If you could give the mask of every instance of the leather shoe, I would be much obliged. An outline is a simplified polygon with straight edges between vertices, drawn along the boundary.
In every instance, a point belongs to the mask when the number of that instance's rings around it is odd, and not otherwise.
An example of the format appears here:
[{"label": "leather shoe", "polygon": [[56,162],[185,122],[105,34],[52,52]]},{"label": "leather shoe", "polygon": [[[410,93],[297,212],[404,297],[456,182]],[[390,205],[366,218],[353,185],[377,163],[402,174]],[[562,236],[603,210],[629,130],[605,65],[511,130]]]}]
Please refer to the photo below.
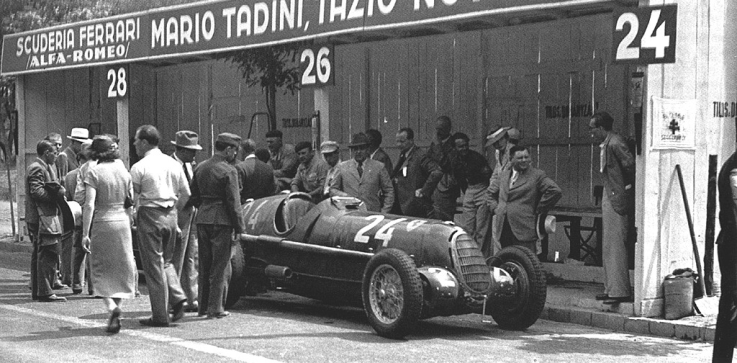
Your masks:
[{"label": "leather shoe", "polygon": [[53,286],[52,289],[57,290],[63,289],[68,287],[67,285],[63,284],[59,281],[56,281]]},{"label": "leather shoe", "polygon": [[114,334],[119,332],[121,328],[121,324],[120,319],[121,311],[119,307],[116,307],[111,313],[106,331],[109,333],[113,333]]},{"label": "leather shoe", "polygon": [[51,294],[51,295],[40,297],[39,296],[39,301],[44,302],[65,302],[68,300],[64,297],[60,297],[54,294]]},{"label": "leather shoe", "polygon": [[199,310],[199,306],[197,302],[195,302],[191,304],[187,304],[185,307],[185,312],[198,312]]},{"label": "leather shoe", "polygon": [[609,299],[609,295],[607,294],[597,294],[595,298],[597,299],[595,300],[605,300]]},{"label": "leather shoe", "polygon": [[227,311],[223,311],[223,312],[211,314],[208,314],[207,317],[209,319],[219,319],[224,318],[230,315],[231,314]]},{"label": "leather shoe", "polygon": [[158,322],[153,320],[153,318],[147,318],[149,319],[145,319],[139,320],[139,324],[151,327],[168,327],[171,325],[167,322]]},{"label": "leather shoe", "polygon": [[175,305],[174,304],[171,320],[173,322],[180,320],[184,315],[184,304],[186,303],[186,299],[182,300]]},{"label": "leather shoe", "polygon": [[632,300],[630,296],[627,296],[623,297],[610,297],[602,302],[604,304],[610,305],[617,304],[623,302],[632,302]]}]

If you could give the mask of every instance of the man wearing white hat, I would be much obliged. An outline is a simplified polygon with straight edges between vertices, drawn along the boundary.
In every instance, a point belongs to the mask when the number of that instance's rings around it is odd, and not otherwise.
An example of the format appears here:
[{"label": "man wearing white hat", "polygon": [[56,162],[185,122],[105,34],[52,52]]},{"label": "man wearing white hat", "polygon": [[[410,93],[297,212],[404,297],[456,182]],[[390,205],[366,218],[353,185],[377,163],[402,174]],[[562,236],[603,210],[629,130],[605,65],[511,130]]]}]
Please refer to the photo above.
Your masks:
[{"label": "man wearing white hat", "polygon": [[[187,297],[187,304],[184,311],[194,312],[198,311],[198,272],[196,264],[198,249],[197,233],[192,222],[196,213],[196,208],[188,202],[178,213],[178,222],[179,231],[172,258],[172,263],[179,274],[181,286]],[[195,161],[195,154],[203,148],[198,144],[198,134],[188,130],[180,130],[175,133],[175,141],[170,142],[177,147],[172,156],[182,167],[186,178],[187,184],[191,184]]]},{"label": "man wearing white hat", "polygon": [[[83,142],[89,140],[89,133],[87,129],[83,128],[73,128],[70,134],[67,138],[71,140],[70,145],[60,152],[55,164],[57,168],[58,177],[61,182],[65,184],[66,175],[71,171],[79,167],[78,155],[81,151]],[[60,255],[60,263],[61,283],[72,287],[73,281],[73,241],[72,236],[62,239]],[[64,185],[68,190],[70,186]],[[81,287],[78,289],[81,291]]]},{"label": "man wearing white hat", "polygon": [[79,167],[79,163],[77,160],[77,154],[81,151],[82,143],[85,141],[89,140],[89,131],[85,128],[73,128],[70,134],[67,138],[71,140],[70,145],[65,148],[60,154],[56,163],[59,173],[59,177],[62,181],[68,172]]}]

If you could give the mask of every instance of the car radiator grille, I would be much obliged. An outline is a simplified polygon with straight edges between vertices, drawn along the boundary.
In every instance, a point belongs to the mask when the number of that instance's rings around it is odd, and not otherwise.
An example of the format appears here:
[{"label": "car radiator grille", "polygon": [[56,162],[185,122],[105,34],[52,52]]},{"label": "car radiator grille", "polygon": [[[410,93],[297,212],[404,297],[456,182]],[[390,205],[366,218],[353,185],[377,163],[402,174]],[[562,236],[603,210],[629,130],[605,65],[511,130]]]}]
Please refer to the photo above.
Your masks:
[{"label": "car radiator grille", "polygon": [[484,258],[475,241],[465,233],[460,233],[452,240],[453,256],[456,269],[462,277],[462,282],[465,287],[476,293],[487,293],[491,286],[491,280],[490,269],[486,264]]}]

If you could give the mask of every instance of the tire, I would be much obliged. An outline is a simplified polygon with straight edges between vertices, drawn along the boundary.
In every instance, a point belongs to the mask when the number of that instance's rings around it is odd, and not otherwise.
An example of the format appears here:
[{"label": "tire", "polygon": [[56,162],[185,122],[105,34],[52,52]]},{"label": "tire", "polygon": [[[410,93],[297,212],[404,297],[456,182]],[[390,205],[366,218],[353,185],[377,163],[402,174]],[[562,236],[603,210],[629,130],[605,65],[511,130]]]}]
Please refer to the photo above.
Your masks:
[{"label": "tire", "polygon": [[545,274],[542,265],[535,254],[526,247],[516,246],[508,246],[486,261],[489,266],[502,268],[512,276],[516,290],[516,294],[514,298],[492,300],[489,310],[492,317],[502,329],[523,330],[534,324],[539,317],[544,307],[547,295]]},{"label": "tire", "polygon": [[379,336],[394,339],[401,339],[412,331],[421,315],[423,302],[422,282],[414,261],[403,251],[396,249],[384,249],[371,258],[364,270],[362,288],[362,297],[364,308],[370,324]]},{"label": "tire", "polygon": [[246,283],[244,272],[245,272],[245,256],[241,245],[239,242],[233,247],[234,251],[231,261],[232,272],[228,288],[228,292],[225,303],[225,308],[229,309],[236,304],[245,293]]}]

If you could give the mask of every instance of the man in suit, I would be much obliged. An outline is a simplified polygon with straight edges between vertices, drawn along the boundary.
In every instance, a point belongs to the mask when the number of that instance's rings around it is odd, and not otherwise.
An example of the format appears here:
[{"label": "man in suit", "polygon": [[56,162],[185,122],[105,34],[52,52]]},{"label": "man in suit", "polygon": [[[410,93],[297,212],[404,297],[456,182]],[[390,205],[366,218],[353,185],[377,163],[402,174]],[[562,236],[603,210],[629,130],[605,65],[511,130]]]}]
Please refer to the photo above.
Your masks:
[{"label": "man in suit", "polygon": [[[512,142],[509,134],[510,128],[498,125],[488,134],[485,145],[487,149],[493,150],[493,167],[492,174],[489,181],[489,187],[494,181],[498,179],[502,172],[507,172],[511,169],[510,158],[510,149],[517,144]],[[482,250],[486,256],[492,256],[501,250],[501,242],[498,240],[499,234],[493,232],[494,226],[502,225],[497,220],[498,216],[492,216],[491,225],[487,230],[485,236],[483,236],[483,243]],[[491,191],[487,189],[486,196],[488,209],[493,212],[488,203]]]},{"label": "man in suit", "polygon": [[453,141],[451,137],[451,128],[452,126],[450,118],[446,116],[439,116],[436,121],[436,139],[431,143],[428,153],[440,167],[443,173],[443,176],[434,193],[433,198],[434,218],[449,221],[453,221],[457,205],[457,200],[460,194],[459,188],[454,178],[453,173],[452,162],[455,153]]},{"label": "man in suit", "polygon": [[65,297],[59,297],[55,295],[52,289],[56,279],[56,267],[59,257],[58,246],[63,232],[61,218],[61,212],[58,205],[59,202],[64,202],[65,189],[59,182],[54,164],[58,155],[58,149],[52,141],[42,140],[37,145],[37,159],[29,165],[26,171],[26,193],[25,220],[33,246],[31,265],[32,299],[46,302],[66,301]]},{"label": "man in suit", "polygon": [[[240,194],[240,199],[242,205],[249,199],[258,199],[273,195],[279,192],[279,190],[273,168],[268,164],[257,158],[255,154],[256,148],[256,143],[250,139],[246,139],[241,142],[241,150],[239,154],[240,161],[235,164],[242,187]],[[262,149],[265,151],[267,156],[269,151]]]},{"label": "man in suit", "polygon": [[390,213],[394,200],[394,190],[388,174],[382,163],[368,158],[368,150],[369,146],[368,139],[364,133],[359,133],[352,136],[352,142],[349,146],[353,153],[353,159],[345,161],[339,164],[339,172],[332,185],[330,191],[330,196],[350,196],[361,199],[365,203],[367,210],[385,213]]},{"label": "man in suit", "polygon": [[383,138],[381,132],[375,129],[368,129],[366,132],[369,142],[369,148],[368,152],[371,159],[384,163],[386,169],[390,176],[393,171],[393,164],[390,158],[386,152],[380,147]]},{"label": "man in suit", "polygon": [[[196,210],[191,203],[187,203],[178,213],[177,222],[179,230],[172,258],[172,263],[178,274],[181,286],[187,298],[187,303],[185,307],[185,312],[198,312],[198,285],[197,256],[198,244],[196,230],[193,225]],[[198,134],[192,131],[182,130],[176,132],[175,139],[172,143],[176,148],[175,152],[171,155],[179,164],[184,172],[187,184],[191,184],[196,153],[203,149],[198,143]]]},{"label": "man in suit", "polygon": [[719,196],[720,213],[719,217],[721,232],[717,241],[719,264],[721,275],[721,294],[713,350],[712,362],[732,362],[735,346],[737,342],[737,305],[737,175],[737,152],[735,152],[724,163],[719,173],[717,181]]},{"label": "man in suit", "polygon": [[339,145],[337,142],[328,140],[323,142],[320,147],[320,151],[329,167],[325,179],[324,184],[322,188],[323,192],[322,197],[327,199],[330,195],[330,187],[333,183],[339,172],[338,164],[340,161]]},{"label": "man in suit", "polygon": [[299,164],[295,150],[293,145],[289,144],[283,144],[282,139],[283,135],[280,130],[269,130],[266,135],[266,140],[270,155],[269,165],[274,169],[274,174],[279,184],[280,190],[290,190],[291,182],[296,173]]},{"label": "man in suit", "polygon": [[396,186],[396,196],[401,214],[409,216],[428,218],[432,216],[432,202],[431,197],[443,174],[436,162],[421,149],[414,144],[414,131],[410,128],[402,128],[396,135],[396,143],[401,151],[397,164],[391,174]]},{"label": "man in suit", "polygon": [[163,154],[159,148],[160,133],[153,125],[143,125],[136,130],[134,144],[137,155],[142,158],[131,167],[131,176],[136,204],[136,220],[138,244],[140,251],[142,266],[145,273],[152,313],[152,318],[138,320],[142,325],[158,327],[170,326],[169,305],[173,308],[172,322],[182,318],[187,297],[182,289],[177,271],[172,262],[178,231],[178,212],[184,208],[190,195],[190,190],[182,166],[170,156]]},{"label": "man in suit", "polygon": [[[70,135],[66,137],[71,140],[70,145],[65,148],[59,155],[55,163],[57,167],[58,175],[60,181],[65,182],[67,173],[79,167],[78,156],[81,150],[82,143],[90,139],[88,130],[84,128],[73,128]],[[72,237],[68,238],[64,238],[61,243],[60,268],[62,284],[72,286],[74,269],[73,264],[73,248],[74,242]],[[65,185],[65,189],[69,189],[69,185]]]},{"label": "man in suit", "polygon": [[295,148],[300,164],[296,174],[291,184],[291,192],[304,192],[309,194],[316,204],[322,199],[323,188],[328,170],[330,168],[320,155],[316,155],[313,150],[311,142],[299,142]]},{"label": "man in suit", "polygon": [[239,185],[238,172],[232,164],[236,158],[241,140],[239,136],[229,133],[222,133],[217,136],[214,147],[215,151],[213,156],[199,165],[195,170],[192,185],[192,201],[199,208],[196,219],[199,241],[200,275],[199,315],[211,318],[223,318],[230,315],[223,309],[231,273],[231,260],[234,244],[232,237],[234,231],[238,234],[245,233],[245,224],[242,213]]},{"label": "man in suit", "polygon": [[[73,271],[72,275],[72,290],[74,294],[80,294],[82,291],[86,272],[85,265],[87,254],[82,245],[82,226],[80,220],[73,233],[74,244],[72,264]],[[69,202],[75,200],[75,192],[77,184],[77,178],[81,168],[77,167],[66,174],[64,185],[66,190],[66,198]],[[81,150],[76,156],[78,164],[84,165],[87,161],[92,151],[89,149],[93,140],[89,139],[82,143]]]},{"label": "man in suit", "polygon": [[626,240],[628,234],[629,222],[628,215],[633,212],[634,159],[629,150],[623,138],[612,130],[613,118],[606,112],[597,112],[592,117],[589,124],[590,131],[594,139],[601,142],[600,147],[600,170],[604,188],[602,199],[602,253],[605,276],[605,292],[596,296],[597,300],[604,300],[605,305],[631,300]]},{"label": "man in suit", "polygon": [[531,161],[529,150],[523,146],[515,146],[510,149],[511,161],[511,170],[501,173],[499,179],[493,181],[489,188],[491,198],[488,203],[497,217],[497,225],[493,226],[493,233],[498,234],[502,247],[517,245],[525,247],[537,255],[537,247],[538,237],[536,220],[538,216],[547,214],[562,196],[562,192],[558,185],[542,171],[531,166]]}]

